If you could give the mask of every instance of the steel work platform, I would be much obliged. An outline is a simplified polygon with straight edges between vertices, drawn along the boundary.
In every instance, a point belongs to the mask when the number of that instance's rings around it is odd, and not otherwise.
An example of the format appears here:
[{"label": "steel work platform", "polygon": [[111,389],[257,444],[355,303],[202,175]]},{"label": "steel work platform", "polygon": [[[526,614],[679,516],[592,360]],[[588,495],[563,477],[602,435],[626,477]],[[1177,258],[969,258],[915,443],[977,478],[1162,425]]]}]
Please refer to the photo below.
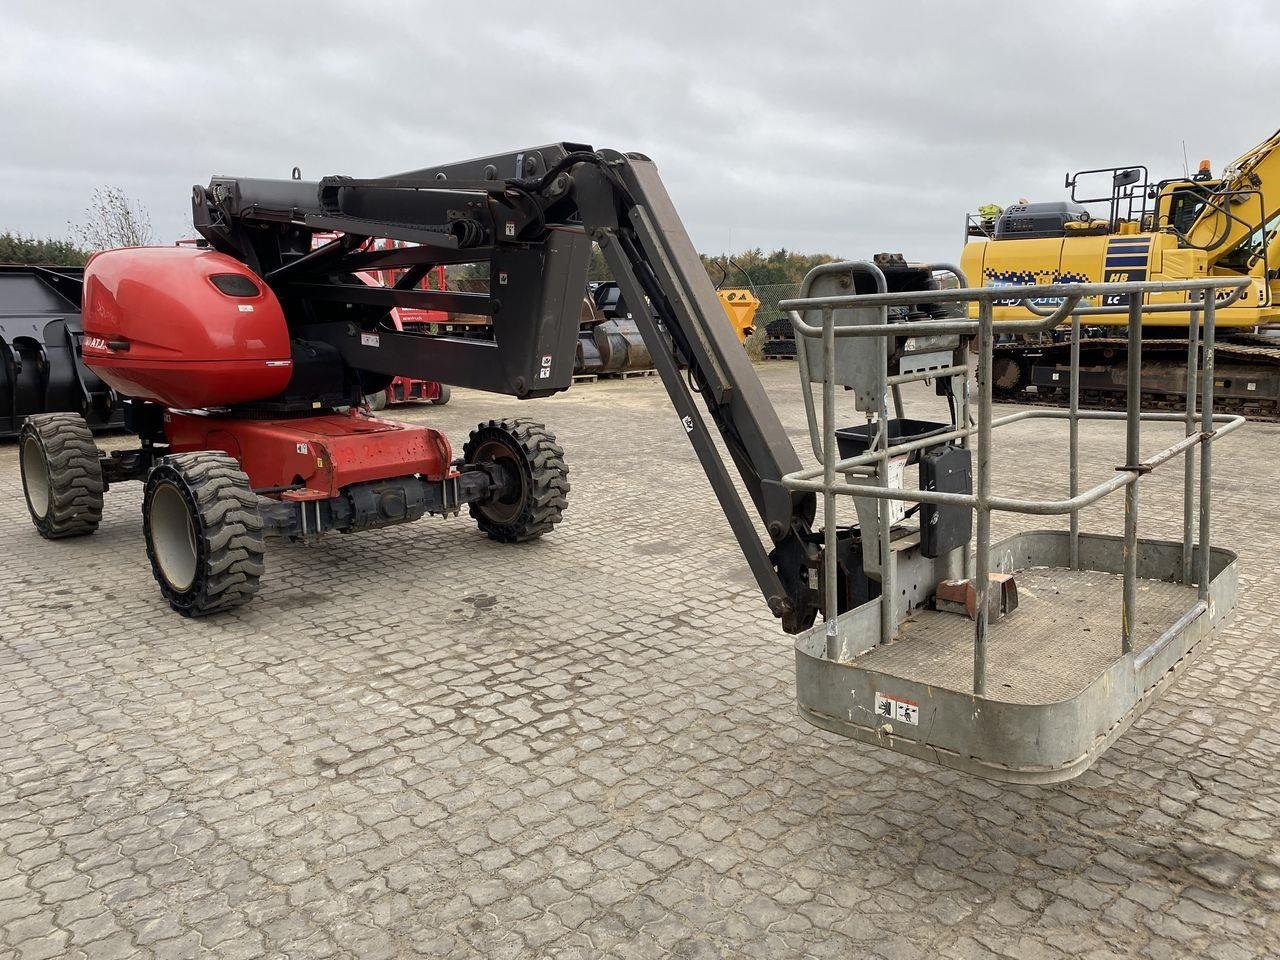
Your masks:
[{"label": "steel work platform", "polygon": [[[820,265],[807,276],[800,298],[780,304],[791,311],[812,446],[817,464],[783,477],[787,489],[819,494],[825,523],[821,589],[823,621],[796,639],[797,706],[804,719],[834,733],[998,781],[1050,784],[1080,775],[1190,664],[1236,601],[1236,555],[1211,545],[1212,452],[1217,440],[1241,427],[1243,418],[1213,413],[1215,311],[1241,295],[1242,281],[1225,279],[971,288],[953,265],[921,265],[940,281],[927,291],[892,292],[876,262]],[[992,414],[992,347],[997,334],[1048,335],[1070,322],[1070,407]],[[1068,421],[1067,497],[1024,499],[993,492],[992,452],[996,429],[1031,418]],[[1104,313],[1127,313],[1129,395],[1124,413],[1079,409],[1081,317]],[[1143,317],[1178,308],[1197,318],[1188,338],[1184,412],[1143,411],[1140,379]],[[1183,467],[1182,540],[1168,542],[1139,538],[1140,489],[1150,472],[1180,459]],[[1126,453],[1109,478],[1085,490],[1080,487],[1079,424],[1085,420],[1124,422]],[[906,419],[899,387],[917,381],[931,382],[950,405],[949,424]],[[1068,518],[1069,529],[1032,531],[992,544],[992,512]],[[1080,514],[1111,494],[1124,496],[1124,536],[1082,533]],[[1180,441],[1143,456],[1142,425],[1175,422],[1184,428]],[[994,323],[993,304],[1022,301],[1038,320]],[[837,397],[847,396],[866,422],[838,429]],[[842,529],[837,523],[836,499],[852,497],[859,523]],[[904,487],[904,465],[921,463],[919,490]],[[821,409],[811,393],[821,385]]]},{"label": "steel work platform", "polygon": [[798,708],[806,720],[832,732],[1000,781],[1046,783],[1070,779],[1086,769],[1198,656],[1201,643],[1236,604],[1236,555],[1224,549],[1211,549],[1209,600],[1202,603],[1195,586],[1177,582],[1182,560],[1182,544],[1140,540],[1137,591],[1139,599],[1131,653],[1121,655],[1116,628],[1123,591],[1123,539],[1082,533],[1079,541],[1081,568],[1069,567],[1069,533],[1036,530],[993,545],[993,556],[1011,562],[1019,587],[1019,609],[989,626],[986,651],[986,696],[975,696],[972,622],[954,614],[925,609],[911,611],[893,642],[860,650],[880,622],[879,598],[839,616],[836,642],[829,645],[825,623],[796,639]]}]

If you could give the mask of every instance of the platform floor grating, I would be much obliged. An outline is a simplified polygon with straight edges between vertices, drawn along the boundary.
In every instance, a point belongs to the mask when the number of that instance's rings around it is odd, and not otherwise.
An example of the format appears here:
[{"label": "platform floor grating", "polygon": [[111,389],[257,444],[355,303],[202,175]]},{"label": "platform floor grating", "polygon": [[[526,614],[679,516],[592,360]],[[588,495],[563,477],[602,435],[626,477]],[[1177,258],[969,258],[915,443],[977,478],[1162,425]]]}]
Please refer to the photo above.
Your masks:
[{"label": "platform floor grating", "polygon": [[[1119,656],[1122,577],[1117,574],[1044,567],[1021,570],[1016,575],[1020,607],[1009,616],[989,625],[987,645],[987,698],[1006,702],[1028,704],[1057,702],[1077,695]],[[898,639],[858,657],[856,664],[886,674],[950,690],[971,691],[973,675],[973,622],[959,615],[923,609],[913,612],[903,624]],[[1139,580],[1137,590],[1134,649],[1140,651],[1154,642],[1197,601],[1196,588],[1161,581]]]}]

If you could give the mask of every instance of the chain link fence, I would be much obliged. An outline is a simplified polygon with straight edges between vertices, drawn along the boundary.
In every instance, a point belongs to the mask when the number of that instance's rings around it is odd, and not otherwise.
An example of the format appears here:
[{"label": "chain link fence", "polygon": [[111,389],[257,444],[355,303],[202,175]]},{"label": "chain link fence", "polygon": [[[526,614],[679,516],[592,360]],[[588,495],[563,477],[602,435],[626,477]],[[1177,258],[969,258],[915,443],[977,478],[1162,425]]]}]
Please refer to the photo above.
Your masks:
[{"label": "chain link fence", "polygon": [[[794,338],[789,317],[778,305],[781,301],[797,297],[802,286],[798,283],[760,285],[752,291],[760,302],[754,321],[754,330],[746,342],[746,349],[754,361],[770,357],[794,356]],[[790,348],[777,341],[791,341]],[[767,345],[772,341],[776,342],[773,347]]]}]

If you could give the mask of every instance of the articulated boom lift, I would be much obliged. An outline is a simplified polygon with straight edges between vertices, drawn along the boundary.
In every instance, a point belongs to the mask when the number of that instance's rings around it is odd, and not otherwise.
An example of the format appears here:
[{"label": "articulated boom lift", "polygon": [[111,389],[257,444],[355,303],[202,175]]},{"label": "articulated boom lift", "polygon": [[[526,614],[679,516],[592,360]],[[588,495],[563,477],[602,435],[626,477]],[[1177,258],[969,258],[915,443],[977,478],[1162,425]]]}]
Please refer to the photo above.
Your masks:
[{"label": "articulated boom lift", "polygon": [[[271,180],[219,177],[193,192],[194,224],[209,248],[123,249],[99,254],[86,269],[84,361],[127,401],[126,421],[143,442],[138,450],[101,458],[73,413],[31,418],[22,445],[30,491],[75,473],[78,493],[64,510],[56,490],[32,506],[47,537],[90,532],[98,521],[101,485],[134,478],[147,481],[146,532],[156,578],[169,601],[185,615],[213,612],[249,599],[262,567],[261,534],[294,537],[368,528],[469,507],[486,533],[500,540],[527,540],[551,529],[567,505],[567,472],[554,438],[541,424],[497,420],[475,430],[459,461],[439,431],[376,420],[358,406],[400,374],[525,398],[551,395],[571,385],[590,244],[599,243],[629,303],[651,302],[667,333],[662,337],[649,310],[633,313],[770,608],[793,633],[813,623],[818,599],[809,574],[821,551],[812,541],[813,495],[787,491],[777,480],[799,463],[649,159],[570,144],[556,144],[378,179]],[[387,316],[393,307],[451,310],[491,317],[493,339],[455,338],[394,329]],[[242,531],[221,554],[202,516],[205,475],[239,497]],[[487,262],[491,283],[487,295],[416,288],[434,266]],[[681,366],[724,442],[772,542],[765,548],[721,458]],[[393,287],[367,286],[357,273],[403,270]],[[73,425],[77,427],[69,475],[55,457]],[[313,250],[314,233],[337,234]],[[49,480],[34,475],[49,458]],[[211,566],[240,571],[229,579]]]},{"label": "articulated boom lift", "polygon": [[[720,302],[650,160],[564,142],[376,179],[266,180],[220,177],[193,191],[194,222],[208,248],[127,248],[98,254],[86,267],[82,297],[83,363],[125,402],[125,422],[141,441],[137,449],[101,454],[83,417],[66,412],[29,416],[20,431],[20,458],[28,506],[37,530],[50,539],[93,533],[109,483],[142,480],[144,534],[154,576],[171,607],[188,616],[217,613],[248,601],[263,574],[264,538],[358,531],[468,509],[486,535],[505,543],[537,539],[561,520],[570,488],[562,450],[544,425],[520,418],[487,421],[473,430],[458,457],[441,431],[374,418],[361,401],[401,375],[526,398],[548,396],[571,386],[590,245],[598,243],[770,610],[796,638],[797,696],[802,716],[828,730],[999,779],[1060,780],[1082,771],[1185,666],[1234,601],[1234,555],[1208,545],[1208,442],[1241,422],[1212,415],[1213,291],[1237,280],[1027,287],[1024,297],[1062,299],[1059,313],[1014,328],[1047,331],[1088,297],[1121,297],[1135,321],[1148,294],[1205,295],[1202,409],[1188,405],[1186,440],[1142,460],[1136,365],[1130,381],[1126,461],[1103,484],[1080,492],[1072,410],[1071,497],[1063,502],[999,498],[990,493],[991,429],[1025,417],[991,418],[994,290],[965,288],[960,270],[909,265],[899,257],[820,266],[791,304],[816,469],[803,467]],[[1189,458],[1183,544],[1137,541],[1137,483],[1151,469],[1203,445],[1199,539],[1192,536]],[[1090,637],[1070,656],[1050,602],[1060,588],[1093,611],[1108,592],[1125,600],[1114,652]],[[456,311],[488,317],[491,338],[442,336],[392,323],[395,308]],[[991,544],[991,511],[1070,514],[1073,528]],[[1122,488],[1127,493],[1125,538],[1086,537],[1075,526],[1079,509]],[[487,294],[419,288],[427,271],[448,264],[488,264]],[[951,415],[937,423],[905,418],[901,387],[931,383]],[[1163,609],[1139,623],[1134,614],[1139,578],[1162,590]],[[837,387],[866,422],[835,430]],[[835,496],[852,496],[858,523],[838,524]],[[368,285],[362,274],[396,270],[391,286]],[[1014,578],[1026,574],[1034,587],[1020,609]],[[972,405],[969,376],[976,344],[979,394]],[[934,273],[953,273],[961,288],[942,290]],[[904,470],[919,467],[919,490],[906,489]],[[821,426],[812,384],[822,384]],[[819,494],[825,523],[813,527]]]}]

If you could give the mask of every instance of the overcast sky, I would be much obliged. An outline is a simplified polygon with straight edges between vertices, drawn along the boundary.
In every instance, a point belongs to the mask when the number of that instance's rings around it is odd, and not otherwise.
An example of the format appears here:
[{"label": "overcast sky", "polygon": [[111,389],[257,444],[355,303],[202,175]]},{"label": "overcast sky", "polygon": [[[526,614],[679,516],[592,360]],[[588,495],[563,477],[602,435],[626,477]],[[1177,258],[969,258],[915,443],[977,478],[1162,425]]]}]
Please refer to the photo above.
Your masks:
[{"label": "overcast sky", "polygon": [[390,3],[70,3],[5,1],[0,8],[0,228],[60,237],[79,219],[95,185],[116,185],[145,205],[162,242],[190,234],[188,188],[215,173],[284,177],[298,164],[307,180],[334,173],[368,177],[563,139],[646,153],[656,162],[697,246],[710,254],[758,246],[861,256],[888,249],[914,258],[955,259],[965,213],[983,202],[1060,198],[1066,170],[1146,162],[1156,177],[1181,173],[1184,142],[1192,166],[1210,156],[1216,169],[1280,126],[1280,4],[1257,2],[873,2],[684,2]]}]

